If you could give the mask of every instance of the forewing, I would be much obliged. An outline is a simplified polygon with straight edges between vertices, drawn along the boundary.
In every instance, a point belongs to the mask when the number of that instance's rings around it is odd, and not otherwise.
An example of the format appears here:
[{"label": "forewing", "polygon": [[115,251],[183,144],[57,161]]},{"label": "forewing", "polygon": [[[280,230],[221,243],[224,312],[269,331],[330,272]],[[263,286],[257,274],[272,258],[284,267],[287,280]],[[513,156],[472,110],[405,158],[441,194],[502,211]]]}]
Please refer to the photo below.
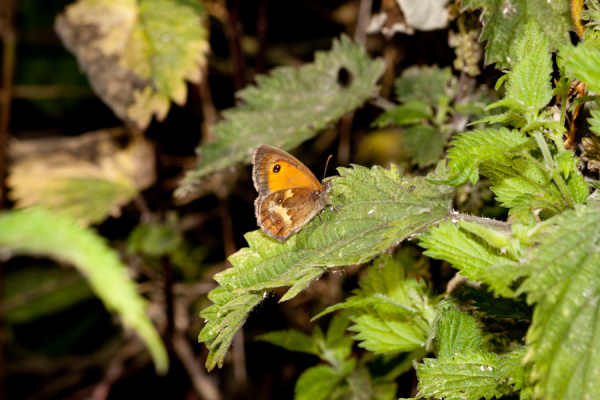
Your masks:
[{"label": "forewing", "polygon": [[320,182],[308,168],[293,156],[288,153],[274,147],[266,145],[261,145],[257,149],[254,155],[253,164],[253,179],[255,187],[260,196],[266,196],[277,191],[292,188],[306,188],[314,191],[318,190],[322,191],[322,186]]}]

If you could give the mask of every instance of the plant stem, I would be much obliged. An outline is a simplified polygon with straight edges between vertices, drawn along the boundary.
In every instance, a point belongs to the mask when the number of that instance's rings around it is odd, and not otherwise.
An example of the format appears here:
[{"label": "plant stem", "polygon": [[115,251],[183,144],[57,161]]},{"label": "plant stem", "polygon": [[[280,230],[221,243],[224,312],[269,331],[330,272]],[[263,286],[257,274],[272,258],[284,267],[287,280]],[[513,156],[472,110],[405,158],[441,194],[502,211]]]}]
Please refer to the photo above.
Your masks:
[{"label": "plant stem", "polygon": [[546,166],[552,178],[560,192],[563,198],[567,203],[570,208],[574,208],[574,202],[572,197],[564,180],[560,174],[555,168],[554,161],[552,157],[544,136],[540,130],[533,131],[533,136],[537,144],[543,155]]}]

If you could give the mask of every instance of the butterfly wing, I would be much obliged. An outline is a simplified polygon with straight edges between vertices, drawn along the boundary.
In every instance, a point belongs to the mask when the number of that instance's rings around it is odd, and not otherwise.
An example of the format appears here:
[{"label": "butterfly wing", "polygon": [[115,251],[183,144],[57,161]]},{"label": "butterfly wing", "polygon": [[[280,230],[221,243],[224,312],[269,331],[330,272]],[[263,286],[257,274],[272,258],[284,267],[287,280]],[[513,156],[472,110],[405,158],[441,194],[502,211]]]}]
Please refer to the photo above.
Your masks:
[{"label": "butterfly wing", "polygon": [[267,196],[272,193],[281,190],[293,188],[307,188],[316,191],[323,191],[321,183],[307,167],[293,156],[286,152],[271,146],[265,145],[261,145],[256,149],[253,159],[253,181],[256,189],[260,196]]},{"label": "butterfly wing", "polygon": [[301,187],[299,188],[285,189],[276,191],[265,197],[260,196],[256,199],[255,206],[256,215],[259,226],[270,236],[278,240],[283,242],[291,235],[298,231],[324,208],[328,200],[328,190],[322,191],[309,188]]}]

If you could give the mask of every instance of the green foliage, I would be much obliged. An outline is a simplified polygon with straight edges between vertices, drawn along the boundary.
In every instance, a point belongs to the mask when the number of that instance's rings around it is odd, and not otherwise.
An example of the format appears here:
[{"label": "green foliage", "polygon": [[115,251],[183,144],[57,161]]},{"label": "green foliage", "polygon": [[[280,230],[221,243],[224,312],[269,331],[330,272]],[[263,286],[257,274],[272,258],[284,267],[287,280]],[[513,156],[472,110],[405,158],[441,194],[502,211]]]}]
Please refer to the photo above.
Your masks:
[{"label": "green foliage", "polygon": [[23,254],[49,257],[73,264],[88,280],[93,291],[102,301],[107,309],[118,314],[126,327],[133,329],[147,345],[152,355],[158,372],[165,373],[168,368],[168,357],[163,344],[153,325],[145,314],[145,300],[137,294],[136,285],[127,277],[126,268],[120,261],[116,252],[105,244],[102,238],[90,229],[82,228],[77,225],[76,221],[68,217],[53,215],[41,208],[33,208],[28,210],[6,212],[0,215],[0,248],[15,254]]},{"label": "green foliage", "polygon": [[[451,179],[445,182],[456,185],[470,180],[473,184],[479,179],[478,170],[492,182],[491,189],[516,221],[532,224],[534,210],[539,210],[539,216],[544,219],[584,202],[588,195],[588,189],[577,169],[573,154],[565,151],[562,142],[562,128],[548,118],[547,112],[539,110],[549,102],[552,93],[549,83],[551,68],[547,42],[543,37],[536,22],[532,19],[525,28],[524,36],[517,43],[517,59],[513,69],[501,81],[507,80],[507,97],[491,106],[507,106],[509,111],[483,121],[512,123],[521,130],[508,132],[505,128],[480,130],[460,135],[451,144],[455,146],[448,153]],[[550,150],[546,137],[552,138],[559,148]],[[525,132],[531,132],[529,139]]]},{"label": "green foliage", "polygon": [[[197,148],[201,161],[196,170],[188,173],[176,195],[183,195],[203,178],[213,173],[241,163],[249,163],[254,150],[258,145],[266,143],[287,150],[296,146],[315,135],[319,131],[361,105],[378,91],[376,84],[384,70],[383,60],[370,60],[362,45],[352,43],[346,35],[339,40],[334,41],[332,51],[316,53],[314,62],[297,69],[286,67],[273,70],[268,77],[260,76],[256,78],[257,86],[245,88],[236,95],[245,103],[224,113],[226,119],[215,126],[214,131],[218,138],[215,142]],[[351,79],[349,85],[341,85],[338,81],[338,72],[343,68],[349,72]]]},{"label": "green foliage", "polygon": [[[404,103],[389,109],[378,117],[372,125],[379,127],[384,127],[388,125],[408,126],[402,135],[404,148],[413,162],[422,168],[432,165],[442,158],[444,148],[447,143],[451,128],[447,121],[449,117],[455,113],[454,107],[450,105],[451,98],[456,94],[456,86],[453,82],[450,68],[425,67],[421,68],[412,67],[407,69],[395,83],[395,93],[398,99]],[[468,106],[465,102],[463,109]]]},{"label": "green foliage", "polygon": [[466,132],[455,136],[455,138],[451,143],[453,146],[449,151],[447,156],[450,160],[448,165],[450,170],[449,174],[450,178],[447,183],[453,185],[458,185],[463,184],[469,181],[474,184],[478,182],[479,178],[479,166],[483,163],[487,162],[495,164],[495,162],[511,157],[511,154],[515,154],[533,146],[532,141],[523,134],[514,130],[511,131],[505,128],[498,129],[485,129]]},{"label": "green foliage", "polygon": [[334,316],[325,335],[319,327],[314,328],[312,336],[293,330],[272,332],[261,335],[257,338],[293,351],[298,351],[316,355],[329,365],[318,365],[307,369],[298,379],[295,389],[295,399],[305,399],[309,400],[320,399],[324,400],[349,398],[358,399],[393,399],[396,391],[396,385],[389,379],[373,378],[366,367],[357,366],[356,359],[350,358],[353,342],[351,337],[345,334],[346,329],[350,321],[343,316]]},{"label": "green foliage", "polygon": [[565,2],[548,2],[544,0],[515,0],[508,2],[501,0],[466,0],[461,3],[462,10],[480,8],[484,8],[481,17],[484,28],[479,41],[487,40],[485,63],[490,64],[496,63],[496,68],[507,68],[514,62],[514,51],[515,43],[522,35],[526,22],[534,17],[539,21],[543,21],[543,30],[554,48],[559,44],[568,42],[572,23],[570,16],[569,4]]},{"label": "green foliage", "polygon": [[439,129],[429,125],[415,125],[406,130],[403,136],[403,143],[405,148],[409,153],[414,162],[421,168],[434,164],[442,158],[444,148],[447,142],[447,135]]},{"label": "green foliage", "polygon": [[348,298],[345,302],[337,304],[326,309],[314,318],[336,310],[343,309],[350,310],[350,318],[355,324],[349,330],[356,332],[354,339],[361,342],[358,345],[376,354],[390,354],[411,351],[424,345],[429,334],[434,315],[434,308],[430,305],[424,280],[419,280],[406,276],[401,267],[390,256],[381,256],[375,261],[373,266],[368,269],[368,276],[362,279],[359,284],[360,289],[354,290],[354,296]]},{"label": "green foliage", "polygon": [[418,391],[418,397],[428,397],[450,399],[490,399],[512,393],[512,384],[522,383],[522,374],[517,374],[518,364],[522,358],[522,353],[515,352],[500,356],[485,349],[481,332],[476,319],[467,313],[458,311],[450,304],[443,305],[441,313],[436,322],[435,336],[438,344],[437,359],[425,358],[422,363],[416,365],[419,380]]},{"label": "green foliage", "polygon": [[503,235],[505,242],[498,245],[492,244],[485,237],[499,234],[489,229],[483,232],[473,232],[467,228],[475,226],[461,220],[458,225],[451,222],[441,222],[438,227],[432,228],[420,238],[419,245],[427,250],[423,253],[433,258],[446,260],[456,268],[461,270],[463,276],[476,280],[480,279],[482,272],[491,265],[510,259],[511,254],[506,251],[511,245],[510,239]]},{"label": "green foliage", "polygon": [[435,67],[410,67],[403,72],[402,76],[397,79],[395,83],[395,93],[397,98],[405,103],[422,102],[436,108],[440,103],[446,103],[454,95],[456,88],[451,84],[452,72],[450,68],[441,68]]},{"label": "green foliage", "polygon": [[600,91],[600,49],[590,47],[582,45],[577,46],[565,45],[559,48],[560,52],[559,53],[564,63],[574,76],[576,78],[584,82],[588,85],[588,89],[596,92]]},{"label": "green foliage", "polygon": [[568,211],[548,221],[539,230],[539,246],[532,248],[522,262],[521,268],[525,270],[526,278],[516,293],[525,293],[529,303],[536,303],[532,324],[526,339],[532,345],[527,358],[533,363],[532,378],[535,382],[534,393],[536,397],[549,399],[576,398],[593,398],[599,390],[600,359],[596,356],[600,351],[600,342],[597,336],[600,327],[596,317],[600,311],[596,300],[600,292],[600,281],[597,271],[600,260],[600,255],[596,250],[600,242],[600,209],[596,203]]},{"label": "green foliage", "polygon": [[[404,178],[394,165],[391,170],[376,167],[370,170],[356,166],[351,169],[339,168],[340,176],[334,179],[331,198],[340,214],[330,208],[322,212],[323,223],[317,217],[284,243],[273,240],[260,231],[248,233],[246,237],[250,248],[241,249],[229,258],[234,267],[218,274],[214,277],[221,286],[211,292],[208,296],[215,304],[201,313],[202,317],[209,321],[200,334],[199,340],[205,342],[211,351],[206,364],[209,369],[221,363],[236,331],[243,323],[249,311],[262,300],[263,295],[276,288],[292,286],[280,301],[291,299],[331,267],[365,262],[446,217],[454,191],[449,186],[429,184],[425,178]],[[445,167],[440,165],[438,170],[428,175],[428,179],[436,180],[445,179]]]},{"label": "green foliage", "polygon": [[515,44],[515,63],[508,75],[508,80],[505,97],[489,107],[505,106],[513,112],[523,115],[528,125],[536,122],[539,110],[545,107],[550,101],[552,97],[552,90],[550,84],[550,76],[552,72],[552,66],[549,48],[549,39],[541,32],[540,25],[533,18],[524,26],[524,35]]}]

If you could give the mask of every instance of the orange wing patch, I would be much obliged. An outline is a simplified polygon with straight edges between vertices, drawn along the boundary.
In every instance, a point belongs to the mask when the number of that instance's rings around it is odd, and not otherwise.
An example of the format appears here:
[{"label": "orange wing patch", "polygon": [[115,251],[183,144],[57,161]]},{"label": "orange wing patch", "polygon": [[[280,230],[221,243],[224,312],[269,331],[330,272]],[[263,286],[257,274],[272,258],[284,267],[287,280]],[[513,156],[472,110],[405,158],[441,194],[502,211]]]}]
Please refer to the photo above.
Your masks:
[{"label": "orange wing patch", "polygon": [[303,187],[317,190],[321,189],[321,184],[311,173],[310,175],[304,170],[298,168],[294,165],[284,160],[274,160],[274,162],[267,162],[265,166],[268,168],[267,175],[268,188],[270,192],[274,192],[280,190],[292,188],[298,188]]}]

